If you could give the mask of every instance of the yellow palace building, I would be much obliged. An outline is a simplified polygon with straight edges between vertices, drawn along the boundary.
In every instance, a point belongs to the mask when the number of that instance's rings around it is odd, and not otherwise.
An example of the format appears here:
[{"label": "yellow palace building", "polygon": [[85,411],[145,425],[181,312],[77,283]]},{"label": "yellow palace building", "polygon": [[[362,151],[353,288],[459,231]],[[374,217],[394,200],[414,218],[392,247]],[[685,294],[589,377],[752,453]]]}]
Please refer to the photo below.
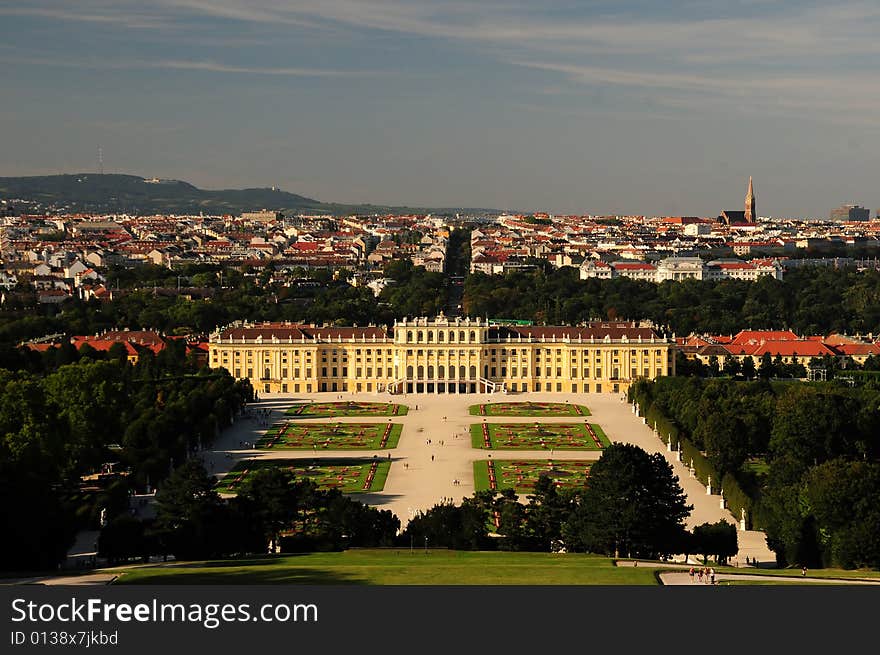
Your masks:
[{"label": "yellow palace building", "polygon": [[239,323],[212,333],[209,343],[209,366],[226,368],[235,378],[248,378],[256,391],[265,393],[364,392],[415,393],[556,392],[563,393],[624,392],[634,380],[674,374],[674,339],[661,334],[648,322],[593,322],[576,326],[540,326],[507,324],[478,318],[448,318],[442,315],[435,318],[404,318],[390,327],[323,327],[290,323]]}]

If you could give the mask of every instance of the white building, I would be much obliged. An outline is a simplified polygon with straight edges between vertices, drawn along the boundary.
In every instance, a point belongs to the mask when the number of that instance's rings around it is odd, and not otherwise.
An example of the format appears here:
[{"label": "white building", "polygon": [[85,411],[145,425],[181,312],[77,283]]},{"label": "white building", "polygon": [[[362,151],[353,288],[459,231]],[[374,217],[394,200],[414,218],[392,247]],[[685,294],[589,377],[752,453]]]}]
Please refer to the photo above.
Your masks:
[{"label": "white building", "polygon": [[752,282],[765,275],[778,280],[782,279],[784,269],[778,261],[769,259],[746,261],[733,259],[712,261],[707,263],[697,257],[669,257],[655,264],[627,261],[606,262],[590,260],[585,261],[580,267],[580,279],[608,279],[616,277],[624,277],[658,283],[668,280],[679,281],[687,279],[706,280],[738,279]]}]

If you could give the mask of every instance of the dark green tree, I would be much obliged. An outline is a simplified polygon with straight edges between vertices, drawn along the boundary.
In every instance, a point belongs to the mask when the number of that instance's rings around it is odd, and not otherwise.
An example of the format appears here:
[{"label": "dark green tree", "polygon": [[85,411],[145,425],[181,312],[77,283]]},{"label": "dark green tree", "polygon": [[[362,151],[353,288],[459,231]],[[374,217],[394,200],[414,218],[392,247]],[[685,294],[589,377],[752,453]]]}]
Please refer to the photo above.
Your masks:
[{"label": "dark green tree", "polygon": [[564,530],[566,542],[577,549],[623,556],[653,557],[657,555],[671,553],[680,543],[683,522],[692,509],[670,466],[660,454],[650,455],[635,445],[615,443],[604,450],[602,456],[591,468],[590,480]]}]

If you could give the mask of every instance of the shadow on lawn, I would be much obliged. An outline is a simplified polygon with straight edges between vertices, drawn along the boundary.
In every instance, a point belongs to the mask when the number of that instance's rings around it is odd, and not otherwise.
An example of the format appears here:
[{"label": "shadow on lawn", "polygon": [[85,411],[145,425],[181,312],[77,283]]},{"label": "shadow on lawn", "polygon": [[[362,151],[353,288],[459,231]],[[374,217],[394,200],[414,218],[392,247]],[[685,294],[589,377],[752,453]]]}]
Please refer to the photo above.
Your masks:
[{"label": "shadow on lawn", "polygon": [[[154,575],[145,574],[127,582],[125,574],[120,578],[117,584],[144,585],[195,585],[279,584],[326,585],[366,585],[371,583],[366,579],[338,571],[309,568],[268,567],[249,570],[204,570],[200,568],[180,569],[171,574],[158,572]],[[234,567],[235,563],[230,563],[228,567]]]}]

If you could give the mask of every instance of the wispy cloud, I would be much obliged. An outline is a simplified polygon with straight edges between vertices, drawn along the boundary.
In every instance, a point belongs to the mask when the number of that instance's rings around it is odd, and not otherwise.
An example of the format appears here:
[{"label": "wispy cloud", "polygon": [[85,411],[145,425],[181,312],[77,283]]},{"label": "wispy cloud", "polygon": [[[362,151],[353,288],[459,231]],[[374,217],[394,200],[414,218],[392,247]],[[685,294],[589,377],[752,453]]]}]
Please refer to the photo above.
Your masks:
[{"label": "wispy cloud", "polygon": [[[753,106],[826,120],[829,109],[835,110],[833,119],[872,123],[878,100],[876,71],[880,63],[880,5],[874,0],[861,0],[830,4],[806,4],[798,2],[665,2],[663,12],[651,14],[625,0],[604,5],[604,11],[574,3],[535,3],[529,0],[212,0],[155,0],[147,6],[134,0],[80,0],[74,10],[64,0],[33,0],[26,6],[0,8],[0,13],[52,17],[62,20],[103,22],[140,27],[162,24],[195,25],[204,18],[261,26],[262,31],[287,37],[384,32],[447,41],[482,60],[547,73],[537,84],[540,88],[566,83],[640,90],[659,102],[676,107],[685,92],[689,103]],[[231,56],[206,59],[163,58],[133,62],[75,64],[100,68],[155,68],[237,74],[330,77],[377,73],[309,67],[258,66]],[[337,40],[327,37],[326,48],[331,52]],[[522,84],[535,83],[534,75]]]},{"label": "wispy cloud", "polygon": [[3,57],[6,62],[29,65],[51,66],[69,68],[105,70],[145,70],[156,69],[160,70],[201,71],[216,73],[301,77],[352,77],[384,75],[383,71],[326,69],[297,67],[272,67],[235,65],[206,60],[81,60],[65,58],[33,57]]},{"label": "wispy cloud", "polygon": [[29,6],[0,6],[0,15],[12,16],[35,17],[67,22],[80,22],[122,26],[135,29],[149,29],[166,28],[170,26],[170,21],[166,18],[159,14],[145,12],[132,7],[126,7],[126,11],[117,11],[101,3],[87,2],[80,3],[80,10],[70,10],[70,3],[61,4],[53,2],[39,4],[39,0]]},{"label": "wispy cloud", "polygon": [[[874,76],[870,73],[853,72],[844,74],[823,75],[812,72],[786,75],[758,72],[741,72],[721,77],[709,74],[630,70],[609,67],[572,65],[543,61],[513,60],[513,64],[528,68],[558,73],[579,84],[620,87],[631,90],[649,90],[653,101],[665,106],[696,110],[708,108],[747,113],[793,114],[815,117],[819,115],[830,122],[878,126],[877,108],[880,104],[880,86],[873,82]],[[841,110],[845,101],[845,112]]]}]

